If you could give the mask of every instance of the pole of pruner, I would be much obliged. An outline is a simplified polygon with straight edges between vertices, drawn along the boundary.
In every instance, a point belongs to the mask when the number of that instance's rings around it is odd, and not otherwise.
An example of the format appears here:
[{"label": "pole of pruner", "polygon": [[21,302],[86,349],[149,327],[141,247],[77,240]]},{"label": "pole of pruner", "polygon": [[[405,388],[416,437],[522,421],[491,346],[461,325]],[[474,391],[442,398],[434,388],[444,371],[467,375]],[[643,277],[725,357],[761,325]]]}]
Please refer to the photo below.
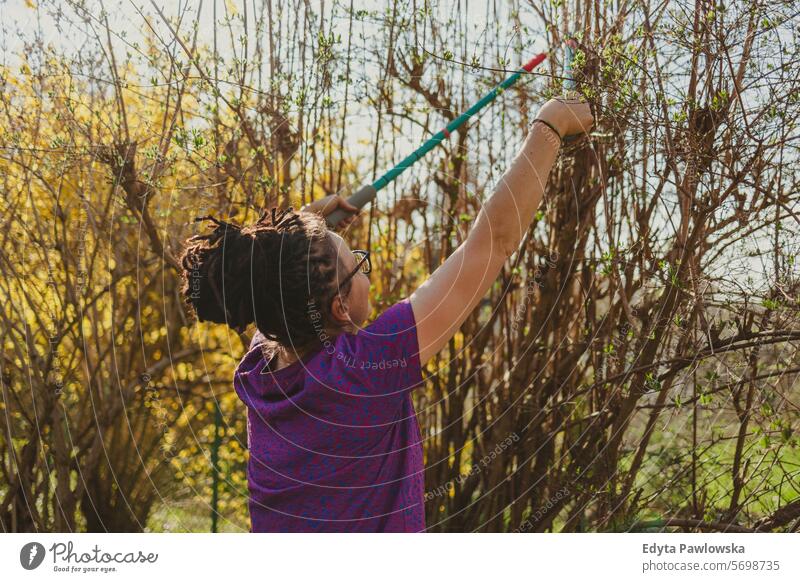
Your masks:
[{"label": "pole of pruner", "polygon": [[[373,183],[362,187],[348,198],[348,202],[358,208],[362,208],[376,197],[377,193],[444,140],[503,92],[516,83],[523,74],[529,73],[547,57],[546,53],[541,53],[532,59],[517,71],[499,84],[472,106],[429,139],[421,146]],[[327,216],[328,225],[333,227],[350,213],[339,209]]]}]

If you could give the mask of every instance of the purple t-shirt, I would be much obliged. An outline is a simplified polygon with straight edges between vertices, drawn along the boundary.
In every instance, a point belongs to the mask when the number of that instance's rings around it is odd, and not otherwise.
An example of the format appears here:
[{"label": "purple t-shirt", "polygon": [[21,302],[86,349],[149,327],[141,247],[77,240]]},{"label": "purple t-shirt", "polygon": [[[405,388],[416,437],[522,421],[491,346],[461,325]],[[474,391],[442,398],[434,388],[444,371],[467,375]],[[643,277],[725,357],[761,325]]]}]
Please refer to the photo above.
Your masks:
[{"label": "purple t-shirt", "polygon": [[261,348],[264,337],[258,333],[235,372],[234,388],[248,410],[248,444],[250,456],[247,471],[252,532],[416,532],[424,530],[423,460],[420,430],[409,392],[422,381],[415,320],[408,298],[390,307],[370,325],[356,334],[345,333],[331,339],[321,350],[274,372],[268,367]]}]

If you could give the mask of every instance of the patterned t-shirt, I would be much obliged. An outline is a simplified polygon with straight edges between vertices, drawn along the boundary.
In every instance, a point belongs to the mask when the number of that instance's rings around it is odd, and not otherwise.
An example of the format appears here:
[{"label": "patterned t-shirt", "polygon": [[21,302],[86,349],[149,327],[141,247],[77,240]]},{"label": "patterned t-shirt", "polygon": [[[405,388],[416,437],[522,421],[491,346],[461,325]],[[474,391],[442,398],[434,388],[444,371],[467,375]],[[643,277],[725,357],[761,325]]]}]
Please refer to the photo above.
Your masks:
[{"label": "patterned t-shirt", "polygon": [[234,388],[248,410],[248,445],[250,455],[247,472],[252,532],[416,532],[424,530],[423,460],[420,430],[409,392],[422,381],[416,325],[408,298],[390,307],[370,325],[356,334],[345,333],[326,341],[322,349],[274,372],[269,368],[262,349],[264,337],[257,333],[235,373]]}]

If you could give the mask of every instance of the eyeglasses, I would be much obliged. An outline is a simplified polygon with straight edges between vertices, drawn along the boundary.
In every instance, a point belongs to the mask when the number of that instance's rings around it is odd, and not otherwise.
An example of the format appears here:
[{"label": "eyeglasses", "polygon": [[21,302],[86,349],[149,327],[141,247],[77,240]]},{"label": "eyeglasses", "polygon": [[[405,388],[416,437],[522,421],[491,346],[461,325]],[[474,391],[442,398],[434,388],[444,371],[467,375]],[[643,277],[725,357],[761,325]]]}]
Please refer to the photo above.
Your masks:
[{"label": "eyeglasses", "polygon": [[352,252],[355,256],[358,262],[355,269],[360,269],[363,273],[368,274],[371,272],[370,252],[365,250],[353,250]]},{"label": "eyeglasses", "polygon": [[341,282],[339,284],[340,289],[353,277],[360,271],[365,274],[369,274],[371,271],[371,264],[369,258],[370,254],[369,251],[363,250],[352,250],[353,255],[355,255],[357,262],[355,269]]}]

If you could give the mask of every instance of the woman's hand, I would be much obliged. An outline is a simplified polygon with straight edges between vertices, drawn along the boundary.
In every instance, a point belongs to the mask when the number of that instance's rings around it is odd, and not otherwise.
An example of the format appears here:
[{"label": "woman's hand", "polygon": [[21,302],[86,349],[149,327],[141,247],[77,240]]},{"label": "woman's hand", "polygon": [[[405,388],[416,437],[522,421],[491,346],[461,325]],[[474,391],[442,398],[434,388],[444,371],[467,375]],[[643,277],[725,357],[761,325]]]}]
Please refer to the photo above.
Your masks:
[{"label": "woman's hand", "polygon": [[314,201],[302,207],[301,211],[308,211],[318,213],[325,217],[340,208],[345,211],[352,214],[341,220],[336,227],[345,227],[352,223],[355,218],[360,211],[358,208],[349,203],[341,195],[330,195]]},{"label": "woman's hand", "polygon": [[544,104],[538,113],[537,118],[545,120],[558,130],[562,138],[572,135],[586,133],[591,129],[594,121],[588,102],[580,98],[576,99],[569,99],[564,97],[552,98]]}]

